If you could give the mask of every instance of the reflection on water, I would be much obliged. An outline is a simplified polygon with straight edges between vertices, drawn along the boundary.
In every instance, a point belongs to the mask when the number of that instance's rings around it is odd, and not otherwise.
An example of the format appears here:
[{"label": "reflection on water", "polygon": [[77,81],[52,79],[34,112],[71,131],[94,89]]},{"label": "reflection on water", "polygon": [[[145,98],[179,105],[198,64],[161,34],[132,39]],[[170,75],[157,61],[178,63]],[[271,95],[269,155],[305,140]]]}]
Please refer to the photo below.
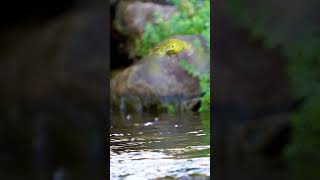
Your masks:
[{"label": "reflection on water", "polygon": [[209,179],[210,173],[210,114],[204,114],[184,113],[179,115],[161,114],[157,115],[153,114],[134,114],[126,115],[114,114],[111,116],[110,149],[110,179],[155,179],[170,178],[201,179]]}]

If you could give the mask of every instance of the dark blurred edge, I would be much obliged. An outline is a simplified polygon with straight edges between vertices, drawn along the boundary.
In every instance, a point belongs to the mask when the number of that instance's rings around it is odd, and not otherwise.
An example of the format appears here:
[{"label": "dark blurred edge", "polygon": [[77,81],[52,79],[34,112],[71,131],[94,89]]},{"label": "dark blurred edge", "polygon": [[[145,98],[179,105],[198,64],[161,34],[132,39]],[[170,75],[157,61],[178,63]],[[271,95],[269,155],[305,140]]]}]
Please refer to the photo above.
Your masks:
[{"label": "dark blurred edge", "polygon": [[[223,42],[231,33],[238,34],[236,33],[242,30],[234,28],[231,24],[237,22],[225,21],[230,19],[226,18],[226,12],[223,12],[223,5],[222,0],[212,0],[211,3],[211,123],[211,177],[216,180],[223,180],[244,179],[248,180],[255,179],[266,179],[271,180],[286,179],[290,179],[290,175],[278,160],[273,162],[273,158],[278,158],[273,156],[267,156],[263,157],[257,156],[256,152],[251,153],[244,155],[238,152],[238,149],[233,149],[229,147],[236,147],[236,148],[244,146],[243,144],[237,144],[240,137],[237,137],[236,126],[244,125],[249,120],[257,118],[258,119],[273,113],[277,114],[278,113],[287,112],[287,104],[278,104],[280,107],[270,107],[270,109],[253,109],[254,105],[249,102],[236,102],[233,104],[225,104],[216,101],[227,94],[220,94],[215,89],[222,89],[226,83],[222,81],[227,79],[221,70],[216,70],[223,64],[233,63],[229,60],[230,56],[225,55],[228,50],[224,49],[227,43],[231,48],[228,52],[231,54],[235,53],[234,58],[238,56],[241,61],[241,50],[250,51],[250,50],[243,49],[247,47],[241,47],[235,52],[233,52],[235,46],[230,45],[229,42]],[[228,92],[236,92],[239,86],[235,86],[233,90],[225,90]],[[286,131],[284,136],[287,137],[288,132]],[[244,103],[244,107],[240,105]],[[230,89],[230,86],[225,87]],[[245,99],[245,97],[238,99]],[[260,114],[256,112],[263,112]]]},{"label": "dark blurred edge", "polygon": [[211,113],[210,120],[211,118],[210,129],[211,134],[210,143],[210,173],[212,178],[215,179],[222,179],[217,172],[218,170],[219,172],[219,167],[223,169],[224,168],[223,163],[223,158],[222,161],[218,158],[221,158],[218,153],[217,149],[219,149],[217,139],[218,141],[217,135],[217,131],[216,129],[219,119],[217,119],[215,115],[216,107],[215,101],[216,93],[214,90],[217,85],[215,84],[217,83],[215,73],[215,62],[218,60],[214,57],[217,57],[218,49],[218,43],[215,37],[223,35],[219,31],[218,25],[222,23],[218,21],[222,18],[220,17],[221,13],[220,11],[221,9],[221,2],[218,0],[211,0],[210,7],[211,5],[210,16],[211,16],[210,29],[211,29],[210,36],[211,41],[210,50],[211,63],[210,64],[210,90],[211,98],[210,96],[211,107],[210,109]]},{"label": "dark blurred edge", "polygon": [[216,121],[214,117],[215,109],[215,104],[214,97],[216,96],[215,93],[214,89],[216,84],[215,83],[215,77],[216,77],[214,72],[215,68],[214,63],[215,65],[215,51],[217,43],[215,37],[219,33],[215,32],[218,30],[215,28],[219,23],[218,19],[219,11],[219,5],[217,1],[218,0],[210,0],[210,31],[210,43],[211,41],[210,50],[210,91],[211,89],[210,106],[211,104],[210,110],[211,114],[210,119],[210,135],[211,133],[210,142],[210,173],[212,178],[216,178],[215,174],[215,170],[214,170],[217,165],[216,162],[215,149],[216,145],[217,145],[215,136],[216,132],[215,129],[215,125]]},{"label": "dark blurred edge", "polygon": [[108,0],[106,1],[107,9],[107,52],[107,69],[108,67],[107,74],[107,92],[106,96],[107,100],[107,119],[105,127],[107,127],[106,133],[105,131],[104,134],[106,134],[106,139],[107,145],[105,146],[106,148],[104,152],[106,152],[106,158],[107,162],[106,163],[107,175],[106,179],[110,179],[110,134],[110,124],[111,120],[110,101],[110,81],[109,77],[111,77],[111,72],[110,67],[111,69],[111,54],[110,49],[111,49],[110,45],[111,39],[110,35],[111,33],[111,3],[110,1],[112,0]]},{"label": "dark blurred edge", "polygon": [[210,49],[210,95],[211,93],[210,102],[210,106],[211,104],[210,110],[211,114],[210,119],[210,135],[211,133],[210,142],[210,173],[212,178],[216,179],[216,175],[217,159],[216,153],[217,141],[216,134],[215,125],[217,121],[214,117],[216,104],[215,106],[215,100],[214,100],[216,95],[214,90],[216,85],[215,67],[216,55],[217,44],[216,39],[215,37],[218,35],[217,28],[216,28],[219,24],[220,5],[218,0],[210,0],[210,32],[210,44],[211,42]]},{"label": "dark blurred edge", "polygon": [[[108,145],[109,139],[109,106],[108,102],[109,96],[109,83],[107,79],[103,80],[98,79],[98,84],[104,83],[97,92],[106,92],[97,103],[90,101],[90,92],[86,92],[86,87],[72,87],[78,85],[86,73],[80,68],[77,72],[77,65],[68,72],[68,82],[69,86],[59,89],[60,85],[48,86],[50,92],[48,96],[32,99],[25,88],[31,89],[26,85],[35,86],[43,86],[36,79],[32,82],[23,82],[24,77],[16,77],[9,73],[25,74],[32,74],[34,70],[44,71],[44,77],[47,66],[41,70],[41,64],[33,64],[32,58],[9,54],[16,58],[9,62],[6,54],[14,52],[22,52],[10,49],[15,47],[15,43],[19,44],[19,38],[24,36],[12,37],[17,32],[23,32],[26,27],[38,27],[54,21],[65,13],[74,12],[104,11],[106,21],[102,26],[107,29],[97,32],[106,32],[98,36],[105,42],[104,63],[102,68],[98,69],[96,74],[109,74],[109,1],[102,1],[98,0],[90,1],[79,0],[37,1],[17,1],[3,2],[0,7],[0,39],[1,43],[0,50],[1,81],[0,90],[2,102],[0,108],[0,179],[9,179],[16,180],[25,179],[42,180],[51,179],[55,180],[74,179],[108,179],[109,151]],[[41,55],[41,45],[33,47],[25,47],[33,52],[38,48]],[[84,75],[76,78],[78,72]],[[85,46],[95,46],[90,43]],[[22,66],[24,68],[22,73],[20,71]],[[22,81],[24,85],[18,85]],[[31,34],[38,32],[27,32]],[[12,92],[12,88],[17,91]]]}]

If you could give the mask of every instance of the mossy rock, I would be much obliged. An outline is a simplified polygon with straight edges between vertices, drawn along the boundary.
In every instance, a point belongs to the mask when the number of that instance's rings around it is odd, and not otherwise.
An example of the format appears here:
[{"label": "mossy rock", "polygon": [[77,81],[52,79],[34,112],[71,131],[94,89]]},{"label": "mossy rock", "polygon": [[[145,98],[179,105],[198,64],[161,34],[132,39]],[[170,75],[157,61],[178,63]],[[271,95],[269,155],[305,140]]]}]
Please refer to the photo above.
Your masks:
[{"label": "mossy rock", "polygon": [[[190,110],[198,103],[201,95],[201,91],[197,77],[192,77],[188,72],[181,67],[180,62],[182,60],[194,66],[199,73],[208,73],[210,70],[209,51],[203,46],[201,44],[206,44],[201,36],[175,36],[171,38],[177,38],[192,44],[192,48],[183,50],[173,56],[149,54],[135,64],[117,73],[111,80],[111,104],[117,108],[133,107],[133,109],[140,109],[141,105],[145,109],[149,109],[152,107],[159,110],[162,107],[172,103],[172,104],[179,105],[181,110]],[[200,42],[200,47],[196,45],[196,41]],[[136,103],[139,98],[140,103]]]}]

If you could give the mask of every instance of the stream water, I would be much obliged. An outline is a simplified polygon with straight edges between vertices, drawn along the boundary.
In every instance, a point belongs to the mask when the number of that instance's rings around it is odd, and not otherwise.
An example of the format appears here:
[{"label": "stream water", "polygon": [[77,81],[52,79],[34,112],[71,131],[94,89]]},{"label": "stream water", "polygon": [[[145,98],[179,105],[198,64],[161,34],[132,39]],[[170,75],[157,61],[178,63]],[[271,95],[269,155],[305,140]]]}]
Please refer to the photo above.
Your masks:
[{"label": "stream water", "polygon": [[111,114],[110,145],[110,179],[115,180],[125,179],[126,180],[137,179],[141,180],[146,179],[210,179],[210,113],[203,114],[193,113],[169,114],[147,114]]}]

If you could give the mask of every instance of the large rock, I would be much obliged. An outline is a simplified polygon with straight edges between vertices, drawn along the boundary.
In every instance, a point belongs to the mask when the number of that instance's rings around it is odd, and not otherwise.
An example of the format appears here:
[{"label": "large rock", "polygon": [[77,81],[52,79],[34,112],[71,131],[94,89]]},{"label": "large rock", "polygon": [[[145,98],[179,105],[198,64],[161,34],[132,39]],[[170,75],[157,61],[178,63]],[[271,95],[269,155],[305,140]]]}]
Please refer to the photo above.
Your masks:
[{"label": "large rock", "polygon": [[[198,80],[197,78],[193,77],[179,65],[179,59],[185,59],[187,63],[193,65],[199,72],[204,73],[209,72],[209,55],[207,50],[201,51],[202,48],[197,49],[194,45],[192,49],[182,51],[178,54],[179,58],[175,56],[160,56],[150,55],[146,56],[137,63],[123,70],[113,77],[111,81],[111,92],[112,104],[118,108],[125,108],[126,104],[134,106],[135,109],[140,108],[143,106],[149,109],[151,104],[161,105],[162,103],[166,104],[172,102],[182,104],[182,109],[192,109],[199,100],[201,93]],[[200,39],[203,45],[205,44],[204,40],[199,36],[179,36],[175,37],[193,44],[193,40]],[[130,100],[134,99],[134,103]]]},{"label": "large rock", "polygon": [[[175,6],[162,4],[151,2],[145,2],[129,0],[125,0],[119,2],[115,8],[115,14],[112,21],[112,29],[114,29],[113,36],[117,36],[117,42],[119,50],[122,53],[127,54],[130,59],[137,59],[137,55],[135,51],[135,41],[142,36],[145,31],[145,28],[148,23],[152,24],[156,23],[154,16],[155,13],[158,13],[162,19],[166,20],[169,19],[176,10]],[[123,37],[123,40],[118,37]]]},{"label": "large rock", "polygon": [[142,35],[145,29],[146,23],[155,23],[154,13],[158,13],[163,20],[169,19],[176,10],[175,6],[167,5],[163,5],[151,2],[130,1],[126,0],[124,1],[120,1],[116,9],[116,15],[114,23],[115,26],[118,31],[130,37],[138,37]]}]

